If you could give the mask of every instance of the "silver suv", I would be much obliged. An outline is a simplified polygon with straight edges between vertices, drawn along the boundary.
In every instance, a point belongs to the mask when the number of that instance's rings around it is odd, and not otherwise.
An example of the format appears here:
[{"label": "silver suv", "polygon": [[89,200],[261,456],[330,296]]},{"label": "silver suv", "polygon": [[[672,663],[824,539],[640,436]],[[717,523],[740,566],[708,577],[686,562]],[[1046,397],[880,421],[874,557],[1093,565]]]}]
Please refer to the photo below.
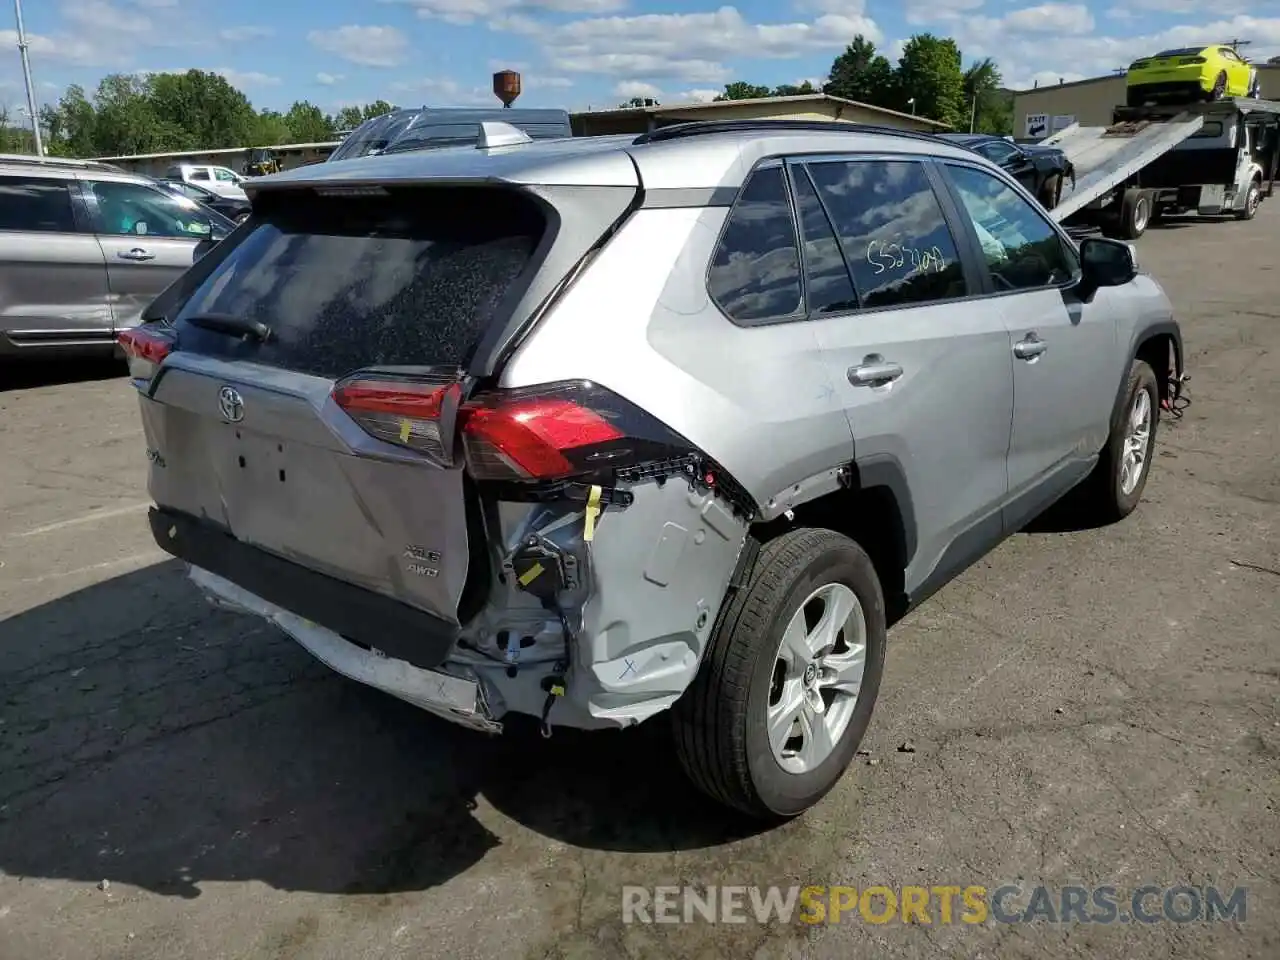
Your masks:
[{"label": "silver suv", "polygon": [[119,332],[138,323],[144,308],[205,251],[235,228],[231,221],[184,198],[174,197],[146,179],[99,162],[0,154],[0,359],[50,357],[99,352],[112,353]]},{"label": "silver suv", "polygon": [[540,718],[543,729],[628,727],[668,713],[677,750],[693,780],[721,802],[762,817],[792,817],[817,802],[842,776],[867,728],[882,676],[887,625],[1073,488],[1101,518],[1120,519],[1136,507],[1147,477],[1161,404],[1180,383],[1182,343],[1168,300],[1125,243],[1092,238],[1077,246],[1015,180],[973,152],[929,136],[857,125],[772,121],[686,124],[636,136],[530,142],[516,130],[488,124],[480,145],[313,165],[252,184],[252,218],[160,298],[129,342],[148,446],[154,537],[216,602],[270,619],[333,669],[459,723],[494,732],[508,713]]}]

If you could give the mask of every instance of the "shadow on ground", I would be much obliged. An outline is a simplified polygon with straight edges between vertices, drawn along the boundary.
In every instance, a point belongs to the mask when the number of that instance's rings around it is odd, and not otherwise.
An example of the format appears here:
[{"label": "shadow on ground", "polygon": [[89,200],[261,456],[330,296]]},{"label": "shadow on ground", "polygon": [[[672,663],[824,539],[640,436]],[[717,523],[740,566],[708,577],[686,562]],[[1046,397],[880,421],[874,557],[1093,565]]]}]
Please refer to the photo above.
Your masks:
[{"label": "shadow on ground", "polygon": [[52,360],[46,359],[28,361],[0,360],[0,392],[99,380],[115,379],[125,377],[128,371],[123,361],[107,358],[97,359]]},{"label": "shadow on ground", "polygon": [[167,563],[102,583],[0,622],[0,869],[10,875],[133,884],[163,894],[195,898],[200,882],[258,880],[278,889],[360,893],[417,890],[443,882],[474,864],[500,842],[473,814],[479,796],[527,828],[576,847],[652,851],[719,845],[751,831],[691,790],[673,759],[661,723],[629,732],[586,734],[560,731],[546,741],[526,724],[493,738],[461,729],[331,673],[288,639],[255,619],[214,611],[199,599],[177,563]]}]

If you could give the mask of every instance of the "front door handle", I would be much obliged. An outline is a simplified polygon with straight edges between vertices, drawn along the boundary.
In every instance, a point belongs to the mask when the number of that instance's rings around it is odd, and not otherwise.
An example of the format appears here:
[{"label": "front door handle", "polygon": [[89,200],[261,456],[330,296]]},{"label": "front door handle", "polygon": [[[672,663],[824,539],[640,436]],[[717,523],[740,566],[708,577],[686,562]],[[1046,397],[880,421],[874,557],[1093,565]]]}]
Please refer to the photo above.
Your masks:
[{"label": "front door handle", "polygon": [[893,362],[885,361],[876,354],[865,358],[862,363],[847,370],[847,377],[852,386],[877,386],[889,383],[901,377],[904,371],[901,365]]},{"label": "front door handle", "polygon": [[1039,339],[1035,333],[1029,333],[1024,339],[1014,344],[1013,350],[1016,357],[1025,360],[1033,360],[1047,351],[1049,345],[1044,341]]},{"label": "front door handle", "polygon": [[118,258],[133,261],[146,261],[156,258],[154,254],[143,248],[136,247],[126,251],[119,251],[117,254]]}]

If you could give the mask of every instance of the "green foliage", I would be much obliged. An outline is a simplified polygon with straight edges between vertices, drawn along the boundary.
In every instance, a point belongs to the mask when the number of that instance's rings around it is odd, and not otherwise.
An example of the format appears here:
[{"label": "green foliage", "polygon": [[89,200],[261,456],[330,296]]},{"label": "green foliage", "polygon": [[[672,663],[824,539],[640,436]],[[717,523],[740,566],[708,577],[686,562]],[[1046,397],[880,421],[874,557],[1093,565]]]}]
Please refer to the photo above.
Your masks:
[{"label": "green foliage", "polygon": [[[1002,79],[1001,75],[991,58],[986,58],[973,64],[965,71],[963,81],[965,102],[969,105],[974,132],[1004,136],[1012,133],[1013,93],[1001,87]],[[962,129],[969,129],[967,121]]]},{"label": "green foliage", "polygon": [[828,94],[872,105],[893,108],[897,108],[898,88],[894,69],[885,57],[877,53],[875,44],[858,34],[844,51],[835,58],[823,91]]},{"label": "green foliage", "polygon": [[786,84],[771,88],[766,86],[751,84],[744,81],[736,81],[725,85],[724,92],[715,97],[713,101],[718,102],[811,94],[819,92],[808,80],[798,85]]},{"label": "green foliage", "polygon": [[965,95],[961,52],[952,38],[940,38],[928,33],[913,36],[906,43],[896,71],[896,83],[899,101],[917,114],[946,123],[957,129],[967,129],[968,112]]},{"label": "green foliage", "polygon": [[[46,105],[40,114],[46,149],[52,155],[84,157],[251,146],[271,146],[300,142],[321,142],[333,139],[338,129],[396,109],[382,99],[361,107],[346,107],[336,116],[328,116],[308,101],[296,101],[286,113],[265,109],[256,111],[246,96],[219,74],[192,69],[182,73],[114,74],[103,78],[91,98],[81,86],[71,85],[55,105]],[[0,138],[20,138],[21,126],[8,124],[0,111]]]}]

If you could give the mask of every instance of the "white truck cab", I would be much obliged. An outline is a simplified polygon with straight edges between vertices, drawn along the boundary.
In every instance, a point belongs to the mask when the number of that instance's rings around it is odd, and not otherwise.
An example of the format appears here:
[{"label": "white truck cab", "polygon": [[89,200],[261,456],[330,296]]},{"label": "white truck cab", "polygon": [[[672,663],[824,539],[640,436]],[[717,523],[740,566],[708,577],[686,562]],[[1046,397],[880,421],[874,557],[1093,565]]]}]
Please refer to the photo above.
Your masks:
[{"label": "white truck cab", "polygon": [[183,163],[173,165],[167,168],[164,175],[166,179],[178,180],[199,185],[224,197],[240,200],[248,199],[241,184],[245,178],[225,166]]}]

